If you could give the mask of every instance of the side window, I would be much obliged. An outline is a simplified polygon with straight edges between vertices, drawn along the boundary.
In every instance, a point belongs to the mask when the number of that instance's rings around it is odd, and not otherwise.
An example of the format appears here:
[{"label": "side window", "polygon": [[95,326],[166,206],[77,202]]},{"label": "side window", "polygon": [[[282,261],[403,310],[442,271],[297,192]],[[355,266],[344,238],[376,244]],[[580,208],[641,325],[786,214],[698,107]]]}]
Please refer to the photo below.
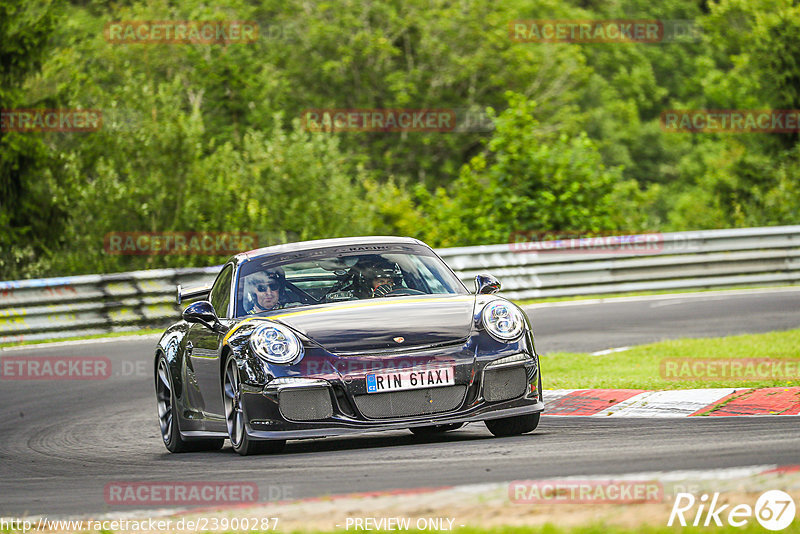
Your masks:
[{"label": "side window", "polygon": [[228,308],[230,300],[231,284],[233,269],[232,265],[228,265],[223,270],[215,282],[210,293],[210,301],[215,311],[219,317],[227,317]]}]

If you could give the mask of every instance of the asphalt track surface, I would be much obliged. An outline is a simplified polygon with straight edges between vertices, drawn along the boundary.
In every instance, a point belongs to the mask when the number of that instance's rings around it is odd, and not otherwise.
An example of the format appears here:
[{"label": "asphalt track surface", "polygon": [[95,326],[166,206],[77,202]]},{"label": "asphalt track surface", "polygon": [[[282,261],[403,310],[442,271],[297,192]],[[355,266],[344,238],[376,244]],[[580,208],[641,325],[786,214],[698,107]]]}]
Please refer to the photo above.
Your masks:
[{"label": "asphalt track surface", "polygon": [[683,337],[702,338],[800,328],[800,288],[765,290],[716,291],[678,295],[608,299],[604,302],[586,301],[574,301],[525,307],[536,334],[536,349],[543,354],[562,351],[589,352]]},{"label": "asphalt track surface", "polygon": [[[794,417],[703,418],[647,420],[544,416],[538,430],[526,436],[494,439],[481,423],[436,438],[420,438],[404,431],[289,442],[284,454],[241,458],[228,447],[214,453],[168,454],[161,442],[156,419],[150,360],[156,339],[150,337],[131,340],[92,341],[76,344],[25,347],[0,352],[0,356],[104,356],[112,360],[112,376],[106,380],[76,381],[0,380],[0,516],[45,515],[49,517],[147,509],[147,505],[107,505],[103,489],[110,482],[228,481],[257,483],[261,501],[358,492],[571,476],[609,475],[639,472],[724,468],[767,464],[800,465],[800,422]],[[595,350],[680,336],[709,336],[800,327],[800,290],[684,298],[557,306],[528,310],[536,326],[539,351]]]}]

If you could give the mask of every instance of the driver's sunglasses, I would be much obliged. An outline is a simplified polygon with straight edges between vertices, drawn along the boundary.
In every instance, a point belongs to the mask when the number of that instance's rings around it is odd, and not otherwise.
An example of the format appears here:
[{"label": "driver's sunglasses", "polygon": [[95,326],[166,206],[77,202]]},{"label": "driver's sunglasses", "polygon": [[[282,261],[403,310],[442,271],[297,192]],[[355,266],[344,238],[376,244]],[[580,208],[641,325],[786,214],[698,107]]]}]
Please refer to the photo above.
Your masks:
[{"label": "driver's sunglasses", "polygon": [[272,282],[268,284],[258,284],[256,287],[259,292],[265,292],[268,288],[272,291],[274,292],[278,290],[280,285],[276,282]]}]

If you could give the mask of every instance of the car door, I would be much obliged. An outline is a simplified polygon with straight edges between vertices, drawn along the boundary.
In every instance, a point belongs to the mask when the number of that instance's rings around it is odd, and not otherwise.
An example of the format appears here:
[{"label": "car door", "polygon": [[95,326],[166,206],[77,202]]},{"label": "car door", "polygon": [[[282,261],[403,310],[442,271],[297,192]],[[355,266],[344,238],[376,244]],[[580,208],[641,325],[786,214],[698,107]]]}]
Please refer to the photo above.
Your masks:
[{"label": "car door", "polygon": [[[197,323],[192,325],[187,335],[186,349],[201,405],[195,407],[202,411],[205,422],[204,430],[225,430],[225,424],[220,375],[221,364],[220,360],[221,344],[224,334],[213,330],[201,324]],[[233,264],[228,264],[221,271],[211,289],[209,299],[217,315],[225,326],[228,322],[231,292],[231,286],[233,275]]]}]

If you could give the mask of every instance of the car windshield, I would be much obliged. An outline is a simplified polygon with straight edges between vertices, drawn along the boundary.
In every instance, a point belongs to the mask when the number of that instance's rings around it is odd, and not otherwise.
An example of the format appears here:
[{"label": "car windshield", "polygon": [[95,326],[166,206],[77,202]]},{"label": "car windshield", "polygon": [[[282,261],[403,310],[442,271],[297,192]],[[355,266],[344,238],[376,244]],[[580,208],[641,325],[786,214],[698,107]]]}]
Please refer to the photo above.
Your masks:
[{"label": "car windshield", "polygon": [[242,265],[237,282],[237,316],[244,316],[271,310],[366,299],[435,294],[468,294],[466,288],[447,266],[430,250],[421,245],[381,245],[338,247],[272,255],[254,259]]}]

